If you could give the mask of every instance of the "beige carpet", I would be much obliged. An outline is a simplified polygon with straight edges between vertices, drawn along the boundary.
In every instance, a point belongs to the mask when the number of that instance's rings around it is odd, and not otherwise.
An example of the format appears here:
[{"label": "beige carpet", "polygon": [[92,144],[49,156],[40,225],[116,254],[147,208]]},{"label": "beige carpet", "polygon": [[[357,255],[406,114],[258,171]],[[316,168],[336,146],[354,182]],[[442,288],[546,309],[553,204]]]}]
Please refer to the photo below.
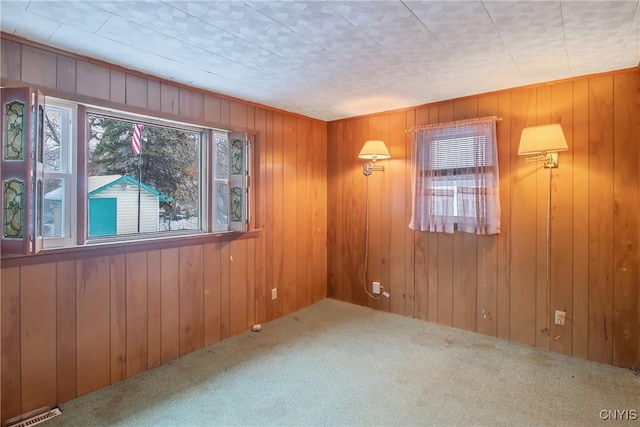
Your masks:
[{"label": "beige carpet", "polygon": [[[261,332],[246,332],[114,385],[61,405],[63,414],[43,426],[117,426],[320,425],[344,426],[401,425],[617,425],[621,423],[601,420],[601,410],[640,411],[640,378],[631,371],[579,360],[487,337],[327,299],[308,308],[265,325]],[[638,425],[639,421],[626,421],[630,425]]]}]

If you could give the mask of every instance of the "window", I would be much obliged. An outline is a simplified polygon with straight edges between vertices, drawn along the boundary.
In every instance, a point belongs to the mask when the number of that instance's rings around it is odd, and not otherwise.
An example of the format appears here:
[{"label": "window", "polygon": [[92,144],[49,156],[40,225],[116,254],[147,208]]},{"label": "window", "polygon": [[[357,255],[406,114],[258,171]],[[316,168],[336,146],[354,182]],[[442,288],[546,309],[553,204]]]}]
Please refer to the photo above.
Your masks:
[{"label": "window", "polygon": [[417,230],[453,233],[455,230],[480,234],[499,234],[500,226],[499,183],[497,149],[495,126],[496,118],[489,118],[442,125],[433,125],[414,129],[414,136],[412,158],[412,216],[410,228]]},{"label": "window", "polygon": [[44,198],[43,202],[44,210],[44,247],[67,246],[73,244],[76,237],[75,233],[76,227],[75,215],[76,207],[74,195],[76,191],[76,178],[74,174],[75,153],[72,149],[75,140],[74,123],[76,112],[75,105],[53,99],[50,104],[45,106],[44,125]]},{"label": "window", "polygon": [[[89,135],[87,180],[88,226],[88,239],[93,238],[165,232],[202,230],[202,217],[201,206],[203,143],[207,138],[204,130],[158,124],[90,112],[87,116],[87,127]],[[133,148],[134,130],[139,129],[137,150]]]},{"label": "window", "polygon": [[[128,241],[167,236],[248,230],[250,210],[249,202],[251,145],[248,134],[204,127],[88,106],[79,109],[77,104],[62,100],[40,96],[27,89],[2,89],[3,121],[2,195],[3,219],[2,253],[34,253],[43,248],[55,248],[114,241]],[[76,170],[77,158],[86,159],[86,167]],[[78,128],[85,129],[86,135],[78,136]],[[86,218],[77,218],[79,212],[86,212]],[[77,193],[79,188],[87,190],[81,194]]]}]

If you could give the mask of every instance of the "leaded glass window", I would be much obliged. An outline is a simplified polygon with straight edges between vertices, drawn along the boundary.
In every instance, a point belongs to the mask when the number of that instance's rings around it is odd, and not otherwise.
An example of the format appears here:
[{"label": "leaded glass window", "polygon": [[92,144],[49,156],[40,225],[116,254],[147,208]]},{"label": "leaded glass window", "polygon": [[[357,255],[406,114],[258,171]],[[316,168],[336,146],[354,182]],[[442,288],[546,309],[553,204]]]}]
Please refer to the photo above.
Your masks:
[{"label": "leaded glass window", "polygon": [[5,136],[4,159],[11,161],[19,161],[24,160],[25,140],[25,104],[16,100],[7,104],[5,108]]},{"label": "leaded glass window", "polygon": [[22,239],[24,236],[24,213],[25,209],[24,202],[24,188],[25,190],[24,182],[18,179],[12,179],[4,182],[4,224],[4,237]]}]

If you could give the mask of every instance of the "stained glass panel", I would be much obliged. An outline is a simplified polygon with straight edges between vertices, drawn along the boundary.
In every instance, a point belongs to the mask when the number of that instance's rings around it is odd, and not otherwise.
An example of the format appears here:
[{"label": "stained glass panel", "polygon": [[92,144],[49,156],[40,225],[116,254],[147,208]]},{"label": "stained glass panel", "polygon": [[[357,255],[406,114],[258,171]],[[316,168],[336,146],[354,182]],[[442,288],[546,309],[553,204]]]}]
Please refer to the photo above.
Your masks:
[{"label": "stained glass panel", "polygon": [[231,190],[231,222],[241,222],[243,217],[242,212],[243,204],[242,197],[242,187],[233,187]]},{"label": "stained glass panel", "polygon": [[24,128],[25,124],[24,120],[25,104],[16,100],[5,105],[5,136],[4,159],[12,161],[15,160],[24,160],[25,140],[25,135]]},{"label": "stained glass panel", "polygon": [[24,238],[24,182],[17,179],[12,179],[4,182],[4,238]]},{"label": "stained glass panel", "polygon": [[231,168],[231,174],[236,175],[242,174],[243,164],[243,141],[239,139],[233,139],[231,147],[231,157],[232,161]]},{"label": "stained glass panel", "polygon": [[229,197],[228,184],[217,183],[216,188],[216,208],[217,212],[216,219],[217,224],[220,225],[228,224],[229,218]]}]

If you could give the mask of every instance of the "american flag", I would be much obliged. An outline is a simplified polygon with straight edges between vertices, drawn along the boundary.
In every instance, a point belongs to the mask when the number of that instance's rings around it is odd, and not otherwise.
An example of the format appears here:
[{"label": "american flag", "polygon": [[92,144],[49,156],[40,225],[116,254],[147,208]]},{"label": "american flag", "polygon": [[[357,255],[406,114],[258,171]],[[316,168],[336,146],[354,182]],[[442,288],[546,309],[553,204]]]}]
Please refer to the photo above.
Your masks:
[{"label": "american flag", "polygon": [[144,128],[144,125],[140,124],[135,124],[134,129],[132,141],[132,149],[135,155],[139,155],[141,151],[141,132]]}]

